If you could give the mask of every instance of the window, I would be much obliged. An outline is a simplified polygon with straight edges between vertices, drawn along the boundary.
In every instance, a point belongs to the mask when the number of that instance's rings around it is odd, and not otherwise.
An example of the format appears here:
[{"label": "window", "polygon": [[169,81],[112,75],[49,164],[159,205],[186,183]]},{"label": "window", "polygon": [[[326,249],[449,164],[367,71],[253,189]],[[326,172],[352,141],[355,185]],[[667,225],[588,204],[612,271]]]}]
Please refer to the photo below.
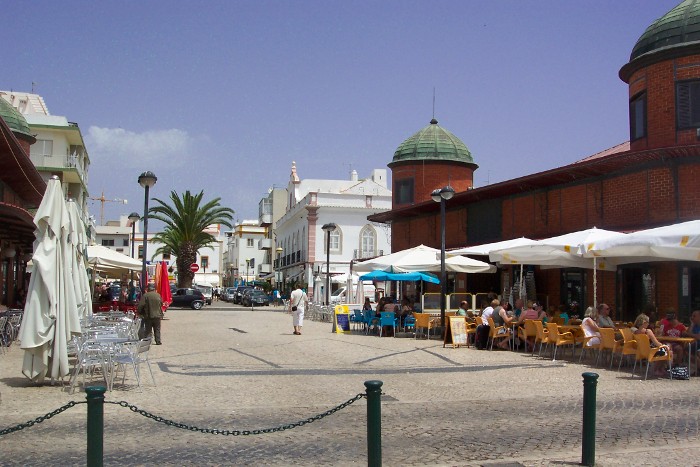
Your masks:
[{"label": "window", "polygon": [[138,248],[138,259],[143,259],[143,245],[139,245]]},{"label": "window", "polygon": [[395,198],[396,204],[410,204],[414,202],[414,181],[412,178],[410,179],[397,180],[395,183]]},{"label": "window", "polygon": [[129,240],[128,238],[124,239],[123,238],[122,246],[127,247],[130,245]]},{"label": "window", "polygon": [[[330,232],[330,252],[341,253],[341,234],[340,230],[336,228],[336,229]],[[326,252],[325,249],[326,244],[324,240],[324,253]],[[323,230],[324,236],[325,241],[325,233]]]},{"label": "window", "polygon": [[115,244],[114,239],[102,239],[102,246],[107,246],[107,247],[116,245]]},{"label": "window", "polygon": [[370,225],[366,225],[362,230],[360,236],[360,258],[368,258],[376,256],[376,232],[374,228]]},{"label": "window", "polygon": [[677,129],[686,129],[700,127],[700,80],[676,82],[676,101],[677,123]]},{"label": "window", "polygon": [[165,248],[162,253],[162,259],[165,260],[170,260],[171,258],[171,251],[169,248]]},{"label": "window", "polygon": [[629,116],[630,120],[630,140],[633,141],[646,136],[646,91],[633,98],[630,102],[629,110],[630,114]]},{"label": "window", "polygon": [[201,264],[202,268],[206,270],[209,266],[209,260],[208,256],[202,256],[201,259]]},{"label": "window", "polygon": [[254,247],[254,239],[250,238],[248,239],[247,240],[247,247]]},{"label": "window", "polygon": [[35,156],[52,156],[53,150],[53,140],[37,140],[34,144],[30,146],[30,155]]}]

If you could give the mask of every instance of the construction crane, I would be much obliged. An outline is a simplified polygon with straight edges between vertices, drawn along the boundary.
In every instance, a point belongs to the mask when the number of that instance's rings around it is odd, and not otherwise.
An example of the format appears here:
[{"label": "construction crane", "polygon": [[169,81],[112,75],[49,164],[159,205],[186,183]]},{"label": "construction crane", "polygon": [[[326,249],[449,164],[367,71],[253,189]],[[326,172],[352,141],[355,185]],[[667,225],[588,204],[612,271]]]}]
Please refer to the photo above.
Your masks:
[{"label": "construction crane", "polygon": [[105,198],[104,191],[102,193],[100,197],[89,197],[90,200],[100,201],[101,205],[100,212],[100,225],[104,225],[104,206],[105,202],[115,202],[127,205],[127,200],[118,198],[110,199]]}]

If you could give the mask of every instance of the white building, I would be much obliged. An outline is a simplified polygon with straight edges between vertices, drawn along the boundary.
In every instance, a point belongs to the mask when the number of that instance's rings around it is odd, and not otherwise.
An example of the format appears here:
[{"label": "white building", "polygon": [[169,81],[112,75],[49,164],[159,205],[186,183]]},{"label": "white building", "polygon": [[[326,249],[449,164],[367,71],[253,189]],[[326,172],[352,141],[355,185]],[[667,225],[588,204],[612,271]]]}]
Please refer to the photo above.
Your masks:
[{"label": "white building", "polygon": [[[259,279],[261,268],[257,267],[270,264],[265,262],[269,248],[259,248],[262,241],[264,244],[267,239],[267,227],[260,225],[259,220],[244,220],[238,222],[231,231],[225,233],[228,238],[227,267],[231,269],[227,272],[233,280],[229,284],[248,282]],[[262,268],[264,274],[270,273],[267,269]]]},{"label": "white building", "polygon": [[78,123],[70,122],[63,116],[51,115],[42,97],[32,93],[9,91],[0,91],[0,97],[8,102],[24,116],[32,133],[36,138],[36,142],[30,146],[30,158],[46,182],[54,175],[58,176],[61,181],[65,197],[76,201],[87,227],[89,227],[87,202],[88,198],[88,173],[90,161]]},{"label": "white building", "polygon": [[316,276],[320,276],[325,284],[326,262],[326,240],[321,226],[333,222],[337,227],[330,235],[329,271],[331,276],[350,273],[352,262],[390,253],[391,231],[388,225],[372,223],[367,220],[368,216],[391,209],[392,193],[387,187],[387,169],[374,169],[368,178],[359,180],[356,171],[352,172],[349,180],[334,180],[300,179],[293,161],[287,191],[288,195],[286,211],[276,224],[275,233],[277,246],[282,248],[279,267],[288,288],[295,282],[300,282],[308,288],[309,293],[313,293],[313,286]]}]

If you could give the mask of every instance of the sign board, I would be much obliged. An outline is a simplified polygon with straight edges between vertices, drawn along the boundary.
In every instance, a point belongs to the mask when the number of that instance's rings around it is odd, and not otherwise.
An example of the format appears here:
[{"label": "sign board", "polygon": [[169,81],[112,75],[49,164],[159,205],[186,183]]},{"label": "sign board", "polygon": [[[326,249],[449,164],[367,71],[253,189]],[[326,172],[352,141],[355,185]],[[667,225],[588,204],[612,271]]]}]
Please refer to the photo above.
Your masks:
[{"label": "sign board", "polygon": [[334,321],[333,332],[341,334],[351,334],[350,323],[350,313],[349,308],[345,305],[336,305],[334,311]]},{"label": "sign board", "polygon": [[447,331],[444,333],[445,337],[443,347],[449,344],[454,348],[464,345],[467,346],[468,339],[466,325],[466,320],[464,316],[450,316],[447,325]]},{"label": "sign board", "polygon": [[195,263],[192,263],[189,268],[190,268],[191,271],[196,273],[199,269],[199,265]]}]

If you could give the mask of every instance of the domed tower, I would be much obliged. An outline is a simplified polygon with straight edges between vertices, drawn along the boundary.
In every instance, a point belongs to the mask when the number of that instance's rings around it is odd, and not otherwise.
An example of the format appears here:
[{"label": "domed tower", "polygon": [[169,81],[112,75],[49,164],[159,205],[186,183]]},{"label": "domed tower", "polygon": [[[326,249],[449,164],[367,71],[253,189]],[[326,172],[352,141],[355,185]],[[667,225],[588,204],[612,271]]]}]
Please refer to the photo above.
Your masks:
[{"label": "domed tower", "polygon": [[471,153],[463,142],[449,131],[439,126],[437,120],[431,119],[430,124],[407,139],[396,149],[392,162],[387,165],[392,171],[393,190],[392,195],[392,208],[394,209],[430,200],[431,191],[449,185],[459,192],[470,189],[473,185],[473,173],[479,166],[474,162]]},{"label": "domed tower", "polygon": [[36,143],[36,138],[31,134],[29,126],[24,116],[9,103],[0,96],[0,118],[2,118],[19,141],[22,148],[28,155],[30,151],[30,145]]},{"label": "domed tower", "polygon": [[622,67],[619,73],[620,78],[629,85],[629,105],[631,150],[635,151],[693,144],[700,140],[700,0],[685,0],[649,26],[636,43],[632,51],[629,62]]}]

